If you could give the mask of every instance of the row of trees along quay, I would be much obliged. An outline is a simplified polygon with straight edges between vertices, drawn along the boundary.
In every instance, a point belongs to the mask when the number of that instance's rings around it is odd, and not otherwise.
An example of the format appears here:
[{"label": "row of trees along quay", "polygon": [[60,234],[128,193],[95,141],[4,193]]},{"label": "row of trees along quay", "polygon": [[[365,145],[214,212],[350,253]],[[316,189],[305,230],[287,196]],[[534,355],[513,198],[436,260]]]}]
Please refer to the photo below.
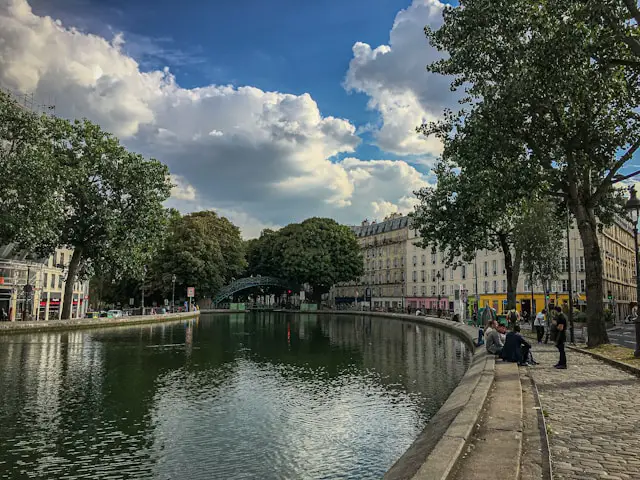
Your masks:
[{"label": "row of trees along quay", "polygon": [[279,277],[293,285],[311,285],[313,298],[318,300],[334,283],[353,280],[363,274],[363,261],[357,242],[350,229],[329,219],[314,218],[273,231],[265,230],[259,239],[244,241],[237,226],[212,211],[185,214],[163,207],[172,187],[167,167],[158,161],[130,152],[113,136],[87,120],[70,121],[52,116],[38,115],[18,104],[11,95],[0,91],[0,170],[8,181],[0,183],[0,243],[13,243],[41,258],[47,258],[59,245],[73,248],[73,254],[68,266],[62,316],[69,319],[74,282],[91,276],[91,297],[101,303],[127,305],[130,298],[141,298],[142,294],[151,302],[159,303],[177,293],[183,299],[188,286],[195,286],[199,296],[212,296],[225,285],[244,275],[267,275]]},{"label": "row of trees along quay", "polygon": [[590,347],[608,342],[604,316],[603,265],[596,229],[613,221],[616,215],[624,215],[624,192],[617,183],[638,174],[623,175],[619,173],[640,146],[640,37],[637,32],[640,14],[635,0],[604,0],[596,2],[577,0],[460,0],[460,8],[446,8],[443,25],[439,30],[424,29],[429,43],[447,55],[428,66],[428,70],[451,78],[452,90],[459,92],[460,110],[445,110],[443,120],[419,126],[417,132],[443,140],[444,150],[435,169],[438,187],[417,192],[420,203],[413,215],[425,245],[444,249],[452,263],[461,258],[468,260],[478,248],[499,248],[504,253],[508,280],[508,308],[515,308],[515,290],[520,269],[541,281],[553,275],[554,249],[559,252],[560,227],[566,224],[567,209],[576,221],[585,252],[588,337]]}]

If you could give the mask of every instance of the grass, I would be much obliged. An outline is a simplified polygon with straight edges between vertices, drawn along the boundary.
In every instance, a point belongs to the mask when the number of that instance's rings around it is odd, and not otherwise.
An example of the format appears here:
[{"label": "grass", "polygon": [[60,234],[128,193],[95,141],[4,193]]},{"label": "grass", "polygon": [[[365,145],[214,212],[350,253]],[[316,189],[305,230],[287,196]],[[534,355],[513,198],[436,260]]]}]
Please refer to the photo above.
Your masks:
[{"label": "grass", "polygon": [[[605,344],[597,347],[588,348],[588,351],[593,352],[608,358],[615,360],[640,368],[640,358],[635,358],[633,349],[611,344]],[[585,345],[577,345],[581,348],[587,349]]]}]

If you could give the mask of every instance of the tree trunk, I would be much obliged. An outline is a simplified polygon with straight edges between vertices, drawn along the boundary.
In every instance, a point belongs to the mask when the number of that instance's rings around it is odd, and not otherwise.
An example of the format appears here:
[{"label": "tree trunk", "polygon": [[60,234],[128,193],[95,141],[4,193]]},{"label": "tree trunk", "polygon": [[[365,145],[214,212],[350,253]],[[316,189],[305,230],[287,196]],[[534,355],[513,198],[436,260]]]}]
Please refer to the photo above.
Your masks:
[{"label": "tree trunk", "polygon": [[81,252],[79,249],[75,249],[71,258],[68,269],[64,293],[62,313],[61,315],[62,319],[69,319],[71,316],[73,296],[73,289],[75,281],[76,280],[81,258]]},{"label": "tree trunk", "polygon": [[583,245],[586,270],[586,287],[587,307],[586,311],[588,330],[588,346],[593,347],[609,342],[604,318],[603,265],[597,234],[597,224],[594,212],[578,204],[574,213],[576,217],[578,228]]},{"label": "tree trunk", "polygon": [[506,234],[500,234],[498,236],[505,260],[505,266],[507,281],[507,309],[511,310],[516,308],[516,297],[521,259],[520,251],[515,253],[515,260],[512,254],[511,249]]}]

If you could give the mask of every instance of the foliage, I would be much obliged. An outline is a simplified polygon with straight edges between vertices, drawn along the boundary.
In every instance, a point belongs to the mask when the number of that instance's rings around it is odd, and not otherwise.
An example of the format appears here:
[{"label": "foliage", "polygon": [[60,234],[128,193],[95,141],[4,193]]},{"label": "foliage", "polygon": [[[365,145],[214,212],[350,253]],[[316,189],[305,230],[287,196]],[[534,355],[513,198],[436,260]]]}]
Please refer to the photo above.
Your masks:
[{"label": "foliage", "polygon": [[522,253],[522,269],[530,278],[532,286],[538,283],[544,285],[556,279],[560,271],[561,259],[563,255],[563,218],[559,217],[555,206],[546,198],[537,199],[533,198],[523,202],[521,213],[517,221],[515,239],[516,248]]},{"label": "foliage", "polygon": [[179,299],[185,296],[187,287],[194,286],[198,296],[210,296],[234,278],[240,277],[246,268],[245,251],[239,228],[231,223],[227,218],[218,216],[214,211],[203,211],[189,214],[182,217],[174,216],[169,226],[169,233],[162,249],[154,259],[150,269],[150,290],[161,299],[172,297],[172,275],[176,275],[176,295]]},{"label": "foliage", "polygon": [[167,167],[153,159],[148,160],[137,154],[129,152],[115,138],[87,120],[71,122],[57,118],[48,118],[48,128],[55,142],[54,155],[62,172],[60,193],[65,209],[60,218],[60,231],[59,244],[71,247],[74,251],[68,269],[62,316],[67,319],[70,313],[72,290],[74,281],[90,272],[101,274],[108,272],[116,276],[134,276],[142,271],[142,267],[150,258],[163,236],[166,217],[162,203],[170,194],[170,185]]},{"label": "foliage", "polygon": [[[448,51],[449,57],[430,65],[431,71],[453,76],[452,88],[465,88],[467,106],[458,113],[448,113],[439,127],[441,132],[458,137],[466,124],[478,116],[490,118],[493,132],[510,140],[510,144],[524,146],[520,157],[504,156],[510,163],[499,165],[524,179],[549,186],[550,193],[558,194],[560,203],[567,202],[578,223],[587,262],[587,309],[591,346],[608,341],[603,320],[602,263],[597,237],[598,222],[609,223],[620,210],[619,193],[613,186],[619,171],[640,145],[640,117],[637,112],[640,101],[640,76],[620,65],[600,62],[598,58],[628,59],[631,55],[627,43],[611,29],[611,22],[620,25],[626,22],[624,5],[612,3],[607,24],[594,21],[594,3],[577,0],[467,0],[461,2],[461,8],[448,8],[445,12],[445,23],[439,31],[426,30],[430,42],[439,49]],[[421,131],[433,133],[433,127],[427,126]],[[523,172],[531,172],[535,176],[530,180]]]},{"label": "foliage", "polygon": [[299,285],[307,283],[312,286],[314,300],[319,300],[322,293],[328,292],[331,286],[337,283],[354,280],[363,274],[363,258],[355,236],[348,227],[340,225],[332,219],[314,217],[306,220],[299,224],[291,224],[275,232],[266,229],[257,241],[251,244],[249,252],[249,271],[255,274],[275,276]]},{"label": "foliage", "polygon": [[52,153],[51,135],[47,128],[47,120],[21,106],[8,94],[0,90],[0,170],[4,178],[0,185],[0,244],[15,243],[22,248],[47,256],[53,251],[58,244],[60,229],[58,222],[64,208],[59,190],[61,170],[56,167],[55,159]]}]

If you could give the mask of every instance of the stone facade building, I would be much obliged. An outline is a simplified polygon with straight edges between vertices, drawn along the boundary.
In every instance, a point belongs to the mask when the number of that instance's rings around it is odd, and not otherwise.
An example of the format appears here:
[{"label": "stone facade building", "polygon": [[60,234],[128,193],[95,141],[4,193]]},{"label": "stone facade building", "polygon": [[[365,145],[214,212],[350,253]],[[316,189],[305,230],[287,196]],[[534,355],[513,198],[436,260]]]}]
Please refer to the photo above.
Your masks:
[{"label": "stone facade building", "polygon": [[[416,245],[419,240],[418,232],[410,227],[409,217],[396,214],[378,223],[365,221],[359,226],[351,227],[363,251],[364,275],[358,281],[338,285],[331,291],[336,304],[353,304],[357,301],[373,308],[410,308],[453,310],[455,300],[464,291],[468,310],[472,311],[476,302],[482,307],[489,305],[501,313],[506,310],[507,283],[504,256],[500,251],[478,251],[473,261],[453,267],[447,266],[443,254],[430,248],[424,249]],[[618,219],[612,226],[604,228],[598,235],[604,263],[604,291],[606,304],[618,320],[630,313],[632,305],[636,300],[634,239],[631,225],[625,219]],[[586,306],[585,258],[578,230],[574,225],[569,231],[570,263],[565,253],[558,279],[550,284],[547,292],[549,304],[562,305],[568,303],[569,286],[567,266],[571,266],[573,299],[576,307],[582,309]],[[545,302],[545,289],[540,285],[531,286],[525,272],[520,272],[516,295],[518,312],[541,311]],[[563,252],[567,252],[567,238],[562,241]]]},{"label": "stone facade building", "polygon": [[[59,248],[48,258],[43,259],[31,257],[11,245],[0,246],[0,311],[3,310],[11,321],[26,319],[39,320],[53,320],[61,318],[67,268],[73,251],[66,248]],[[72,318],[82,318],[87,311],[88,301],[89,281],[75,283],[74,288],[71,312]]]}]

